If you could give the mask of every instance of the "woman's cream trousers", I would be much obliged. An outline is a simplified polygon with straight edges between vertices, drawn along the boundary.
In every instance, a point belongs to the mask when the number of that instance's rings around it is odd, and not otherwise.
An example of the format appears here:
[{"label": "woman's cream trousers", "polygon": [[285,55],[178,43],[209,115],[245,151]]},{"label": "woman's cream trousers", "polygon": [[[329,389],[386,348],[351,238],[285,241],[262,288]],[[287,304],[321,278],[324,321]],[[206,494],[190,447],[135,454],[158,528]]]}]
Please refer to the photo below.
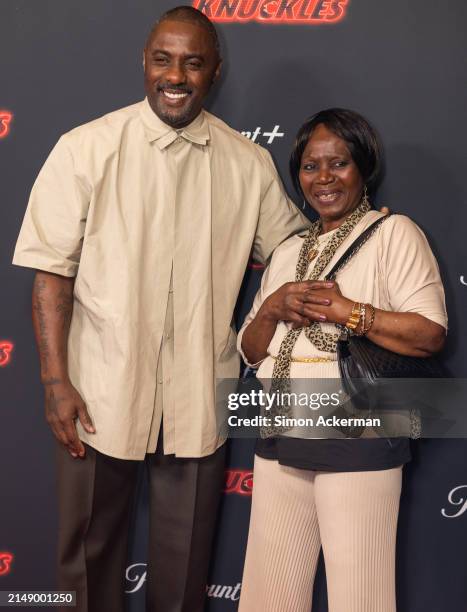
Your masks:
[{"label": "woman's cream trousers", "polygon": [[395,593],[395,553],[397,524],[403,467],[377,471],[355,472],[318,472],[282,466],[276,461],[255,457],[253,497],[248,541],[239,612],[310,612],[312,607],[312,593],[319,552],[323,548],[326,570],[329,612],[396,612]]}]

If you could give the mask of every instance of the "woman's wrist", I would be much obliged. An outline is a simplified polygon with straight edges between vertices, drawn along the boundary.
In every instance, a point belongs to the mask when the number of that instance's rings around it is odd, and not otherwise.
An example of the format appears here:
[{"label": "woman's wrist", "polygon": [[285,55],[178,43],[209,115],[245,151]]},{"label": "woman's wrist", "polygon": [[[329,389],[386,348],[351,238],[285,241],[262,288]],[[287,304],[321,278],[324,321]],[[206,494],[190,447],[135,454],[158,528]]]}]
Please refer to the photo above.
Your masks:
[{"label": "woman's wrist", "polygon": [[371,329],[373,325],[375,317],[376,311],[373,305],[369,303],[364,303],[366,304],[362,304],[362,315],[361,320],[358,327],[356,331],[357,334],[362,336],[367,334]]},{"label": "woman's wrist", "polygon": [[257,313],[256,318],[257,320],[266,324],[277,325],[278,320],[277,316],[274,311],[274,308],[272,308],[269,299],[266,299],[261,306]]},{"label": "woman's wrist", "polygon": [[353,301],[350,314],[344,325],[347,329],[360,336],[366,335],[372,328],[375,317],[375,308],[370,303],[354,302]]},{"label": "woman's wrist", "polygon": [[341,314],[337,323],[343,326],[347,326],[347,324],[351,318],[354,307],[355,302],[349,299],[345,298],[345,303],[341,310]]}]

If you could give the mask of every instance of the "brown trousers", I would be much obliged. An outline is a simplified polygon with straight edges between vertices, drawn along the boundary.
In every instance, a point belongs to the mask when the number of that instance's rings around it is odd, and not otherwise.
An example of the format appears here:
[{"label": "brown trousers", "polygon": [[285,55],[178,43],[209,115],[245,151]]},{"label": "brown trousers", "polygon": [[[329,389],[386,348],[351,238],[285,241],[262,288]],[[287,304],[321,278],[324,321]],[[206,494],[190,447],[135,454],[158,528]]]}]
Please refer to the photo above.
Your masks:
[{"label": "brown trousers", "polygon": [[[112,458],[101,453],[86,445],[86,458],[82,460],[72,458],[63,446],[57,446],[59,512],[58,563],[58,589],[76,591],[77,599],[76,612],[124,612],[124,590],[129,524],[139,462]],[[179,459],[161,452],[162,444],[158,442],[158,451],[146,456],[149,482],[150,519],[146,591],[148,612],[203,612],[208,568],[219,500],[223,485],[225,446],[217,450],[213,455],[199,459]]]}]

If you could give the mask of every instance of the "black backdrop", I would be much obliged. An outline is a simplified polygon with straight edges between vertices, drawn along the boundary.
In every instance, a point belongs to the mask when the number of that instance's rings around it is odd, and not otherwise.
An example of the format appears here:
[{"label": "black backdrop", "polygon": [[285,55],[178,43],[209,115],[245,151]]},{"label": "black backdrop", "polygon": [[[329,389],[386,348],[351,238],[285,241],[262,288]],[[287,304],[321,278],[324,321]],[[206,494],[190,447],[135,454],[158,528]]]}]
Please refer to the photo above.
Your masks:
[{"label": "black backdrop", "polygon": [[[467,19],[467,6],[463,0],[444,3],[427,0],[381,2],[358,0],[331,2],[311,0],[310,9],[342,12],[342,20],[271,23],[267,20],[218,23],[224,54],[224,76],[209,101],[208,109],[271,150],[288,188],[286,162],[296,129],[307,115],[329,106],[345,106],[361,112],[377,126],[386,147],[387,171],[377,202],[409,215],[424,229],[439,260],[446,291],[451,330],[445,357],[454,376],[465,376],[467,276],[465,150],[466,67],[467,49],[463,29]],[[12,268],[10,261],[32,182],[59,135],[75,126],[142,98],[142,45],[151,24],[161,12],[179,3],[171,1],[127,0],[0,0],[0,195],[1,209],[0,274],[1,495],[0,510],[0,589],[54,589],[55,514],[52,440],[43,419],[42,398],[30,319],[31,271]],[[467,443],[461,440],[426,440],[414,447],[414,462],[406,469],[398,538],[398,609],[403,612],[467,611],[466,551],[467,537]],[[252,441],[237,441],[231,444],[224,497],[208,590],[210,611],[237,610],[251,496]],[[144,477],[142,473],[127,573],[128,600],[133,611],[143,610],[147,505]],[[238,309],[239,323],[248,309],[262,271],[252,266],[248,269]],[[327,610],[322,565],[315,589],[316,611]],[[281,3],[268,2],[264,11],[274,12]],[[246,4],[230,0],[229,6]]]}]

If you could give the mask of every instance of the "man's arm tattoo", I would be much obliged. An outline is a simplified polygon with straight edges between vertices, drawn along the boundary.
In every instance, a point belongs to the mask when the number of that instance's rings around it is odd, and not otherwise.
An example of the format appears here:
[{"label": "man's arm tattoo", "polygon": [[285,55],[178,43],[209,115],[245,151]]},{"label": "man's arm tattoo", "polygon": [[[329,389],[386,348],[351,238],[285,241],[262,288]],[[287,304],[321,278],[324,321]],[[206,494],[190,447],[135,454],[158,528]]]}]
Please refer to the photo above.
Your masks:
[{"label": "man's arm tattoo", "polygon": [[[49,278],[45,275],[35,276],[33,294],[33,315],[35,322],[36,337],[41,363],[42,377],[47,380],[47,376],[52,373],[51,368],[55,368],[56,359],[66,359],[67,339],[68,332],[71,321],[73,308],[73,284],[68,282],[59,284],[56,278]],[[55,370],[52,375],[56,376]]]},{"label": "man's arm tattoo", "polygon": [[47,397],[47,403],[46,401],[47,411],[52,414],[56,415],[59,401],[56,399],[53,388],[54,387],[50,388],[50,392]]},{"label": "man's arm tattoo", "polygon": [[46,322],[43,293],[46,287],[46,281],[43,279],[38,279],[36,278],[34,282],[33,301],[33,310],[36,314],[38,325],[38,337],[37,337],[39,353],[43,363],[44,370],[47,370],[48,363],[48,359],[50,355],[50,350],[48,340],[48,336]]},{"label": "man's arm tattoo", "polygon": [[55,309],[57,313],[60,313],[62,321],[62,329],[64,330],[68,329],[71,319],[73,308],[73,299],[72,295],[68,293],[63,289],[61,289],[58,295],[58,303]]},{"label": "man's arm tattoo", "polygon": [[52,377],[42,381],[42,384],[47,387],[48,386],[50,386],[51,387],[61,383],[62,381],[61,379]]}]

